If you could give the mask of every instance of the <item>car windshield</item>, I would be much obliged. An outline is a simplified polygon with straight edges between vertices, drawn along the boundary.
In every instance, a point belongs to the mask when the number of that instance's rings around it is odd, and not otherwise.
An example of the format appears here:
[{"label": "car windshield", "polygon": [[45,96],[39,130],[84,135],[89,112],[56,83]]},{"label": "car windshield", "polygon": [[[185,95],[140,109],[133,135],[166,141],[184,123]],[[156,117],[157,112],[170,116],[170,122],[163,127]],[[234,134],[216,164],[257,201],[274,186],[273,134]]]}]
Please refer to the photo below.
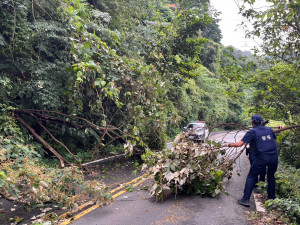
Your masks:
[{"label": "car windshield", "polygon": [[206,125],[203,123],[199,123],[195,124],[189,124],[187,127],[187,129],[197,129],[202,128]]}]

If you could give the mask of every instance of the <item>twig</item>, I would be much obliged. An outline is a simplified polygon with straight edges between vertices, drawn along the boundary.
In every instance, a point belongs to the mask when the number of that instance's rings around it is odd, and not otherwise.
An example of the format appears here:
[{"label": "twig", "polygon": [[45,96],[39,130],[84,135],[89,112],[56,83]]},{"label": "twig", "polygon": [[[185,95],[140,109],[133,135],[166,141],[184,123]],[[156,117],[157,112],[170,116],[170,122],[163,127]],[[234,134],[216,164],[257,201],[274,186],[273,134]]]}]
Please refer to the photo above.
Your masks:
[{"label": "twig", "polygon": [[92,154],[93,157],[99,149],[103,140],[104,137],[107,132],[107,129],[105,130],[104,131],[100,139],[100,140],[97,145]]},{"label": "twig", "polygon": [[[116,130],[120,132],[122,131],[115,127],[101,127],[95,124],[94,124],[86,119],[85,118],[77,117],[69,115],[54,111],[41,110],[23,109],[18,109],[13,111],[16,113],[21,113],[26,114],[32,116],[32,112],[33,113],[37,116],[46,120],[51,120],[49,121],[57,122],[65,124],[67,124],[72,127],[80,129],[91,128],[98,130],[106,130],[106,129],[111,133],[119,138],[124,140],[124,138],[113,130]],[[82,125],[74,123],[70,121],[65,120],[60,118],[48,115],[40,114],[36,112],[43,112],[56,113],[56,114],[81,120],[82,120],[88,124],[86,125]]]}]

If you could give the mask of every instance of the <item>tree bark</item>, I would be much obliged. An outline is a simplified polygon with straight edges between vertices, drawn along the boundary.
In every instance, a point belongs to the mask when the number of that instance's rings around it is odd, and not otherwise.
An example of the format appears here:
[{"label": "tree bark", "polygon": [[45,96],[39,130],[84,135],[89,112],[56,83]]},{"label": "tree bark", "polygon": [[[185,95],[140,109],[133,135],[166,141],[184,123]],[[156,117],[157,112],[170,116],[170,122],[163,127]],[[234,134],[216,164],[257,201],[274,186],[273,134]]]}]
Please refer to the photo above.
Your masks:
[{"label": "tree bark", "polygon": [[294,125],[292,126],[284,127],[284,128],[276,130],[273,131],[276,133],[278,133],[285,130],[294,129],[300,127],[300,125]]},{"label": "tree bark", "polygon": [[40,136],[36,133],[34,129],[29,126],[17,113],[15,116],[18,121],[27,129],[28,129],[35,138],[42,143],[44,147],[54,154],[60,161],[62,167],[65,167],[64,161],[66,162],[62,156],[55,150]]}]

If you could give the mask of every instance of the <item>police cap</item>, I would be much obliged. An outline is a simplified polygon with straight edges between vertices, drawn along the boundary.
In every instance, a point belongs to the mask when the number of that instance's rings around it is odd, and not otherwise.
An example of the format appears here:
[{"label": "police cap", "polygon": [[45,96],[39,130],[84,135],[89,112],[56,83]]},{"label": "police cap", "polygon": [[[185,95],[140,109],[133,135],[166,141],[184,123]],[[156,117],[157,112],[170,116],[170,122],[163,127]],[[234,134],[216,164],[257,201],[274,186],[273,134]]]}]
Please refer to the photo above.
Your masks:
[{"label": "police cap", "polygon": [[264,122],[263,118],[259,115],[252,115],[252,121],[254,122],[261,123],[259,122]]}]

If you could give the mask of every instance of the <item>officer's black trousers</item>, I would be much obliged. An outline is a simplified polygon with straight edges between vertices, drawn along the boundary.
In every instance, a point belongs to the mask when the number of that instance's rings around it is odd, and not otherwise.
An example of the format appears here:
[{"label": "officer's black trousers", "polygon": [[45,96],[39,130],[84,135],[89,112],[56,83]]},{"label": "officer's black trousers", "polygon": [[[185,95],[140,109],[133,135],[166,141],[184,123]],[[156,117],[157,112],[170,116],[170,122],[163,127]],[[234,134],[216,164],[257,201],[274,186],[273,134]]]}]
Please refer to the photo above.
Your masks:
[{"label": "officer's black trousers", "polygon": [[[266,167],[264,167],[264,168],[259,175],[259,180],[257,176],[256,180],[256,184],[259,182],[257,181],[260,181],[265,182],[266,172]],[[249,158],[250,164],[251,166],[253,162],[256,158],[256,154],[252,153],[254,152],[249,152]],[[256,186],[258,185],[254,185]]]},{"label": "officer's black trousers", "polygon": [[267,174],[268,188],[267,190],[269,199],[275,199],[275,173],[277,169],[278,163],[278,158],[277,154],[273,154],[271,155],[258,155],[252,164],[248,175],[247,178],[245,186],[243,199],[249,200],[254,186],[256,184],[258,175],[264,171],[267,166]]}]

